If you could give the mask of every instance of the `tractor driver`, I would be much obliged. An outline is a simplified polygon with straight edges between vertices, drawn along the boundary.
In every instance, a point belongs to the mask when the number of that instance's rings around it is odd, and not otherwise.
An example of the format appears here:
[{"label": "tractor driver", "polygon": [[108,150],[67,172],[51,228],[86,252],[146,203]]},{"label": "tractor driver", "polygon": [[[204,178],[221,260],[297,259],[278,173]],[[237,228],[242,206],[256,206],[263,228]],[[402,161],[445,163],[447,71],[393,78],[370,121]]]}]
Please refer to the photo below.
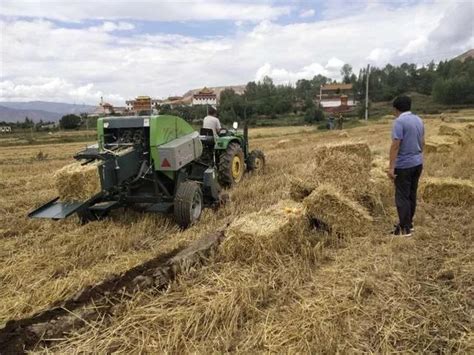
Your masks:
[{"label": "tractor driver", "polygon": [[203,123],[203,128],[210,129],[212,129],[215,136],[219,135],[218,134],[221,129],[221,125],[219,119],[215,116],[217,116],[217,110],[215,106],[210,106],[208,109],[208,115],[204,118]]}]

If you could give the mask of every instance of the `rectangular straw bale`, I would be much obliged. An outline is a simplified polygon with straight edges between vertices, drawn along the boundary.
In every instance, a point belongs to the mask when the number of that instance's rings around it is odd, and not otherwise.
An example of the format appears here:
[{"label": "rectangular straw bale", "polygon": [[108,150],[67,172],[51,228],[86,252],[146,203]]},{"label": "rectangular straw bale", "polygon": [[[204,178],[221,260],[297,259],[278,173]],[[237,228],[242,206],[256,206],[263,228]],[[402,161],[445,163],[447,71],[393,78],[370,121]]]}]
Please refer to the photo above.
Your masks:
[{"label": "rectangular straw bale", "polygon": [[283,254],[290,253],[297,248],[299,232],[306,229],[309,223],[304,213],[302,204],[289,200],[284,200],[267,209],[261,211],[248,214],[237,219],[226,229],[225,233],[226,237],[220,247],[220,256],[226,260],[237,260],[249,262],[260,260],[270,257],[275,254]]},{"label": "rectangular straw bale", "polygon": [[461,128],[457,128],[445,125],[441,125],[439,128],[439,135],[442,136],[450,136],[454,138],[454,140],[456,140],[458,145],[459,144],[464,145],[472,141],[473,138],[467,127]]},{"label": "rectangular straw bale", "polygon": [[290,184],[290,196],[294,201],[301,202],[306,197],[317,187],[317,183],[312,178],[295,176],[290,176],[288,177]]},{"label": "rectangular straw bale", "polygon": [[372,168],[370,171],[370,180],[371,189],[379,194],[384,204],[391,203],[393,202],[394,185],[393,181],[389,179],[387,175],[386,170],[389,164],[388,160],[380,158],[375,160]]},{"label": "rectangular straw bale", "polygon": [[303,203],[306,208],[307,215],[322,222],[328,226],[333,234],[344,237],[352,237],[363,236],[370,232],[372,219],[366,209],[356,202],[342,195],[333,185],[322,184],[306,198]]},{"label": "rectangular straw bale", "polygon": [[318,160],[326,156],[331,152],[342,152],[348,154],[352,154],[356,155],[368,166],[370,166],[372,159],[372,155],[369,147],[366,142],[342,142],[340,143],[336,143],[328,144],[316,147],[311,155],[317,160]]},{"label": "rectangular straw bale", "polygon": [[472,206],[474,203],[474,184],[471,180],[467,180],[450,178],[429,178],[421,182],[421,194],[424,201],[440,205],[457,206]]},{"label": "rectangular straw bale", "polygon": [[59,169],[54,175],[55,184],[61,201],[82,201],[88,199],[101,191],[100,178],[98,172],[98,167],[99,163],[90,163],[82,166],[80,162],[76,162]]},{"label": "rectangular straw bale", "polygon": [[300,201],[310,194],[316,187],[322,183],[330,183],[334,185],[343,192],[351,196],[356,197],[366,193],[370,188],[369,183],[371,165],[369,160],[371,155],[365,155],[363,159],[361,154],[353,154],[351,148],[347,152],[337,149],[331,150],[318,151],[315,157],[308,156],[308,161],[295,167],[292,177],[290,179],[290,197],[297,201]]},{"label": "rectangular straw bale", "polygon": [[456,137],[448,136],[432,136],[426,140],[425,147],[425,152],[429,153],[432,152],[438,152],[436,153],[444,152],[448,152],[452,150],[458,143],[458,139]]},{"label": "rectangular straw bale", "polygon": [[438,134],[441,135],[457,135],[457,129],[453,127],[445,125],[441,125],[439,128]]}]

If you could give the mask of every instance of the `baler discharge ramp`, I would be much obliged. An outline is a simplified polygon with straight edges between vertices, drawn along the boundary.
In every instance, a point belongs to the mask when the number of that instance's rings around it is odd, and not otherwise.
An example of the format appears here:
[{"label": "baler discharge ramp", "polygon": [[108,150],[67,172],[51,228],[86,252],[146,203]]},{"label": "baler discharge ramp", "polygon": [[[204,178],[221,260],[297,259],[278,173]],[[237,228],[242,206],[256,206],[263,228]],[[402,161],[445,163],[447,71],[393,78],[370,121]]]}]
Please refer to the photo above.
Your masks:
[{"label": "baler discharge ramp", "polygon": [[44,218],[51,219],[55,220],[64,219],[75,213],[88,208],[98,196],[93,197],[95,198],[82,202],[63,202],[59,201],[59,196],[45,204],[29,213],[27,217],[34,218]]}]

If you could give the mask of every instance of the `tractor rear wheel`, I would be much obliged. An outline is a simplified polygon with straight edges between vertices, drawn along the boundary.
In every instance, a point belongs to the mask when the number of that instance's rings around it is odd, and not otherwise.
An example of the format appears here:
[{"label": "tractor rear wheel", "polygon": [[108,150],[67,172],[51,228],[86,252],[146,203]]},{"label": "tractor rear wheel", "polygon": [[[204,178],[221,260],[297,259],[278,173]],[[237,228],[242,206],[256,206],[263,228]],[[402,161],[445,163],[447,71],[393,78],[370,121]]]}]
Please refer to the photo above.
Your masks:
[{"label": "tractor rear wheel", "polygon": [[241,147],[238,143],[230,143],[228,146],[226,151],[220,155],[219,160],[218,178],[219,182],[222,186],[229,187],[240,182],[242,179],[245,169],[244,153]]},{"label": "tractor rear wheel", "polygon": [[178,225],[183,228],[189,227],[199,219],[203,208],[203,196],[202,191],[198,183],[193,181],[186,181],[181,183],[177,190],[174,200],[174,213],[175,219]]},{"label": "tractor rear wheel", "polygon": [[247,163],[248,163],[248,167],[247,165],[248,170],[252,172],[259,173],[263,171],[265,166],[265,157],[263,152],[259,150],[253,150],[249,155]]}]

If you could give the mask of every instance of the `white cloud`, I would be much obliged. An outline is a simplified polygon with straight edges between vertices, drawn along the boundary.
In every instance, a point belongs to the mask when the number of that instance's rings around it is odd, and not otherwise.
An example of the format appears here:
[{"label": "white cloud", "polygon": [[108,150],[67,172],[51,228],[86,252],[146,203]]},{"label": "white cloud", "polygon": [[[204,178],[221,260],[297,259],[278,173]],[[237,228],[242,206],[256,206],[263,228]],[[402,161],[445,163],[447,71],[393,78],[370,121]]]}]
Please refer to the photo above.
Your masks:
[{"label": "white cloud", "polygon": [[426,48],[429,43],[427,38],[424,36],[419,36],[408,43],[405,48],[402,49],[399,55],[404,56],[402,55],[412,54],[416,55],[416,53],[420,53],[421,52]]},{"label": "white cloud", "polygon": [[337,70],[341,68],[345,63],[341,60],[337,58],[333,57],[329,59],[326,65],[326,68],[332,70],[337,69]]},{"label": "white cloud", "polygon": [[266,63],[258,69],[255,76],[255,81],[260,81],[266,76],[271,77],[276,84],[294,84],[298,80],[303,78],[310,79],[319,74],[328,75],[329,73],[321,64],[317,63],[312,63],[303,67],[296,71],[290,71],[286,69],[282,68],[274,68],[270,63]]},{"label": "white cloud", "polygon": [[254,4],[245,1],[232,3],[221,0],[207,1],[197,0],[184,2],[180,1],[165,1],[143,0],[132,2],[128,0],[118,0],[114,1],[106,0],[56,1],[32,0],[2,0],[0,14],[5,16],[34,17],[67,21],[79,21],[93,18],[114,20],[123,19],[130,19],[152,21],[184,21],[231,20],[258,21],[265,19],[275,19],[283,15],[289,14],[291,9],[289,6],[273,6],[269,4]]},{"label": "white cloud", "polygon": [[367,59],[373,64],[380,65],[384,63],[387,63],[393,55],[393,51],[389,49],[383,48],[375,48],[368,54]]},{"label": "white cloud", "polygon": [[[63,79],[56,77],[38,77],[20,79],[15,82],[8,80],[0,81],[0,96],[3,100],[12,101],[41,100],[47,98],[52,101],[62,101],[64,100],[78,102],[92,102],[97,103],[104,94],[101,90],[95,90],[93,82],[81,86],[77,86]],[[113,101],[119,102],[125,99],[119,95],[108,93],[107,98]]]},{"label": "white cloud", "polygon": [[127,22],[121,22],[113,23],[115,22],[105,21],[102,26],[99,27],[99,29],[105,31],[105,32],[120,31],[125,31],[134,29],[136,27],[132,24]]},{"label": "white cloud", "polygon": [[[1,60],[1,99],[41,99],[97,103],[101,96],[115,104],[123,104],[123,99],[145,94],[155,97],[182,93],[192,88],[243,83],[269,74],[277,82],[290,82],[320,74],[338,78],[340,67],[345,63],[352,64],[355,73],[369,62],[381,66],[388,62],[412,61],[418,63],[445,58],[446,52],[453,52],[452,56],[472,46],[472,34],[464,28],[461,34],[446,25],[446,14],[459,13],[459,5],[442,2],[400,6],[396,8],[383,4],[375,4],[343,17],[332,17],[314,22],[279,24],[266,18],[253,26],[249,31],[245,25],[232,36],[199,38],[174,34],[144,34],[136,29],[132,20],[113,21],[109,18],[99,25],[89,27],[71,26],[65,28],[59,23],[39,19],[27,20],[7,17],[0,21],[2,38],[0,42]],[[72,19],[83,18],[88,11],[81,9],[82,13]],[[47,2],[40,11],[45,11],[51,7]],[[97,20],[101,13],[95,15],[87,15]],[[51,12],[55,11],[56,2],[52,4]]]},{"label": "white cloud", "polygon": [[315,14],[315,10],[313,9],[307,9],[309,10],[304,10],[300,12],[299,17],[302,18],[309,18],[314,16]]}]

